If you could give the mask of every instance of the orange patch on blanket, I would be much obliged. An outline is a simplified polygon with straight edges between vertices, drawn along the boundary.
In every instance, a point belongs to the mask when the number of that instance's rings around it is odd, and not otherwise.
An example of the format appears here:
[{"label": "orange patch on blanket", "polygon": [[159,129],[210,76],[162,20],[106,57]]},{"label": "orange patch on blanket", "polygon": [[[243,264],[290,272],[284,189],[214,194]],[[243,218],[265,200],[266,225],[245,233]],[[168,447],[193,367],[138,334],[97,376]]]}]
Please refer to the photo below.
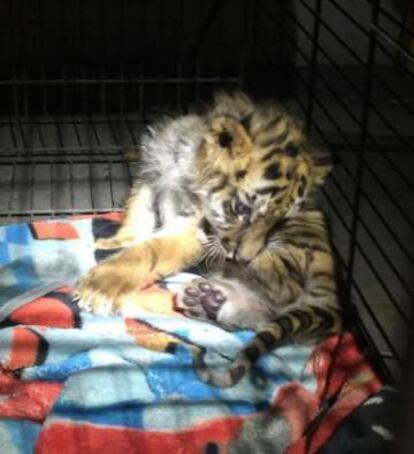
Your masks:
[{"label": "orange patch on blanket", "polygon": [[177,337],[161,330],[159,330],[146,323],[132,319],[126,319],[125,321],[127,332],[134,337],[137,344],[151,350],[165,352],[170,352],[174,350],[176,345],[181,342]]}]

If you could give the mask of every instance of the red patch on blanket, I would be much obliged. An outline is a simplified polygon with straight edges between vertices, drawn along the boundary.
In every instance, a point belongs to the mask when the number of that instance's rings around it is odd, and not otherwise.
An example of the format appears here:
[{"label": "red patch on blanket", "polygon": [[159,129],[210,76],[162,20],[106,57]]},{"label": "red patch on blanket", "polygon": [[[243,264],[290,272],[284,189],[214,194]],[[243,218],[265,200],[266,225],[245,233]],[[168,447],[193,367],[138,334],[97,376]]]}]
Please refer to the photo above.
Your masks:
[{"label": "red patch on blanket", "polygon": [[0,404],[0,414],[1,418],[24,419],[39,422],[43,421],[49,413],[63,386],[61,383],[32,381],[28,382],[18,380],[0,371],[0,393],[1,397]]},{"label": "red patch on blanket", "polygon": [[65,328],[71,328],[75,326],[75,322],[74,319],[75,315],[71,307],[54,297],[42,297],[14,311],[8,319],[16,324],[44,326],[48,327]]},{"label": "red patch on blanket", "polygon": [[[313,398],[311,394],[304,390],[297,394],[297,398],[302,396],[302,405],[292,405],[289,409],[289,402],[284,401],[284,396],[293,385],[289,385],[279,392],[275,404],[281,408],[293,431],[292,444],[285,454],[316,454],[332,435],[344,419],[348,416],[369,397],[381,389],[382,383],[360,349],[354,336],[350,331],[340,335],[332,336],[319,343],[308,366],[317,379],[317,388]],[[319,410],[330,400],[330,405],[324,415],[311,434],[298,436],[305,433],[305,429],[318,415]],[[303,412],[306,408],[306,418]]]},{"label": "red patch on blanket", "polygon": [[106,219],[114,221],[119,222],[121,221],[123,217],[123,213],[121,212],[108,212],[110,213],[95,214],[75,215],[68,218],[69,220],[88,219],[97,218]]},{"label": "red patch on blanket", "polygon": [[226,418],[199,425],[190,429],[173,432],[144,431],[135,429],[100,427],[59,422],[55,422],[49,427],[44,429],[40,434],[36,448],[36,454],[54,454],[61,451],[67,454],[78,454],[82,453],[95,454],[101,454],[110,450],[110,454],[156,454],[175,453],[197,454],[210,452],[207,447],[215,444],[219,449],[211,452],[226,452],[230,442],[236,438],[242,425],[242,419],[232,418]]},{"label": "red patch on blanket", "polygon": [[66,240],[79,239],[78,233],[75,227],[71,224],[67,222],[35,221],[30,224],[30,225],[34,238],[38,240]]},{"label": "red patch on blanket", "polygon": [[24,327],[16,327],[13,331],[13,335],[10,347],[9,360],[3,364],[5,369],[14,370],[35,365],[36,364],[41,342],[41,338],[36,332]]}]

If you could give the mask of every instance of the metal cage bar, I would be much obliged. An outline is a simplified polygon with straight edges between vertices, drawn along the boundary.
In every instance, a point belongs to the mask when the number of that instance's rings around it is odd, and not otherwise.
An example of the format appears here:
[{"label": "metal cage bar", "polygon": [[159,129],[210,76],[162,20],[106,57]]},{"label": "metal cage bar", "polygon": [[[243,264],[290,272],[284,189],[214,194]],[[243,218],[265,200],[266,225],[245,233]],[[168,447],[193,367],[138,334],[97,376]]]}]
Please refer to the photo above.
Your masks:
[{"label": "metal cage bar", "polygon": [[[157,116],[174,112],[186,112],[191,103],[207,99],[215,89],[241,87],[260,95],[283,96],[289,107],[301,116],[315,141],[330,148],[338,163],[321,196],[333,224],[335,248],[346,285],[345,299],[354,301],[353,316],[368,345],[376,352],[379,366],[390,381],[395,376],[389,364],[404,365],[404,354],[397,341],[396,334],[378,308],[380,301],[402,332],[407,328],[414,288],[407,271],[414,263],[414,250],[406,242],[414,228],[414,215],[407,202],[414,189],[410,174],[414,137],[410,129],[414,116],[414,87],[409,65],[401,65],[401,57],[412,63],[414,55],[400,44],[400,35],[414,36],[397,12],[388,10],[380,0],[365,0],[359,3],[360,14],[339,0],[286,1],[254,0],[155,1],[107,0],[91,12],[89,2],[61,2],[61,8],[52,13],[53,0],[10,0],[7,4],[8,22],[2,20],[0,28],[5,40],[0,42],[0,185],[3,197],[0,201],[0,222],[18,222],[39,217],[56,217],[74,214],[118,211],[132,181],[137,162],[125,161],[125,151],[138,151],[141,129]],[[360,45],[349,39],[348,30]]]}]

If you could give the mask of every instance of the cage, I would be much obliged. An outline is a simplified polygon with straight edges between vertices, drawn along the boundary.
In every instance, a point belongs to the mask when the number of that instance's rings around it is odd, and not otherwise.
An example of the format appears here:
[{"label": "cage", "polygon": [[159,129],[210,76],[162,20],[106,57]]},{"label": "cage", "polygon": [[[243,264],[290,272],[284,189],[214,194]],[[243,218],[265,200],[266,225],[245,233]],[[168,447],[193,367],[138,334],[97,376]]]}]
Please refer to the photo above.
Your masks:
[{"label": "cage", "polygon": [[20,0],[0,2],[0,223],[120,210],[137,164],[128,153],[138,149],[140,129],[160,113],[184,112],[192,102],[208,98],[217,88],[243,88],[255,95],[277,98],[304,120],[315,141],[331,149],[337,165],[321,196],[331,222],[336,253],[343,280],[343,292],[361,337],[383,376],[391,382],[399,379],[404,362],[412,298],[414,289],[410,274],[414,261],[413,235],[413,140],[414,95],[412,6],[410,2],[318,0],[277,1],[229,0],[83,1]]}]

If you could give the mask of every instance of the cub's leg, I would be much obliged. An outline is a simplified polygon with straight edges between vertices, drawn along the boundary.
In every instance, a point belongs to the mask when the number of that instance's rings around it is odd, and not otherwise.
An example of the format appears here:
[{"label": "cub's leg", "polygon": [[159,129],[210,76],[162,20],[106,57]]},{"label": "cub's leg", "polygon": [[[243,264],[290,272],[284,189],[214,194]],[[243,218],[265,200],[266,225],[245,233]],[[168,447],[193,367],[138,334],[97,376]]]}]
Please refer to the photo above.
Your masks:
[{"label": "cub's leg", "polygon": [[[197,373],[201,380],[212,385],[224,388],[233,386],[247,374],[256,360],[265,353],[291,342],[313,341],[338,332],[342,329],[342,314],[338,303],[331,256],[328,251],[290,247],[282,251],[273,251],[273,254],[263,254],[252,261],[250,266],[254,268],[261,283],[261,290],[273,296],[275,315],[263,326],[252,326],[258,333],[238,354],[227,369],[223,370],[208,367],[204,361],[204,356],[199,354],[196,361]],[[206,283],[188,286],[185,290],[181,301],[189,315],[216,321],[220,324],[225,320],[226,326],[236,325],[243,328],[246,324],[243,320],[254,319],[257,303],[242,292],[234,293],[235,289],[227,293],[212,281],[207,288]],[[226,307],[232,307],[228,319],[224,318]],[[190,309],[199,311],[195,314],[190,314]],[[252,321],[246,323],[252,325]]]},{"label": "cub's leg", "polygon": [[[222,276],[213,276],[207,279],[198,279],[182,287],[177,298],[177,306],[184,314],[197,319],[213,322],[227,329],[241,329],[248,328],[259,332],[267,323],[276,321],[280,317],[285,315],[290,308],[294,308],[296,313],[302,311],[318,312],[318,307],[323,311],[335,313],[338,306],[332,258],[329,252],[291,248],[286,250],[268,251],[258,256],[246,267],[235,264]],[[307,330],[312,328],[312,322],[307,328],[305,322],[297,334],[297,338],[307,334]]]},{"label": "cub's leg", "polygon": [[176,305],[186,315],[192,318],[205,321],[213,322],[229,330],[242,329],[248,329],[257,330],[271,320],[275,315],[270,308],[259,295],[259,294],[247,286],[241,281],[237,279],[232,279],[217,275],[207,279],[196,279],[190,283],[183,286],[177,297]]},{"label": "cub's leg", "polygon": [[156,221],[155,214],[153,206],[154,202],[154,196],[152,191],[148,185],[142,183],[133,188],[126,205],[125,215],[121,226],[112,238],[104,238],[97,240],[95,244],[97,249],[116,249],[131,246],[148,238],[154,230]]},{"label": "cub's leg", "polygon": [[198,236],[197,224],[193,223],[172,234],[163,234],[162,231],[149,239],[125,250],[94,267],[79,283],[77,290],[78,303],[80,307],[93,312],[106,314],[120,311],[124,303],[134,297],[134,293],[160,279],[195,263],[200,261],[203,251],[202,244]]}]

